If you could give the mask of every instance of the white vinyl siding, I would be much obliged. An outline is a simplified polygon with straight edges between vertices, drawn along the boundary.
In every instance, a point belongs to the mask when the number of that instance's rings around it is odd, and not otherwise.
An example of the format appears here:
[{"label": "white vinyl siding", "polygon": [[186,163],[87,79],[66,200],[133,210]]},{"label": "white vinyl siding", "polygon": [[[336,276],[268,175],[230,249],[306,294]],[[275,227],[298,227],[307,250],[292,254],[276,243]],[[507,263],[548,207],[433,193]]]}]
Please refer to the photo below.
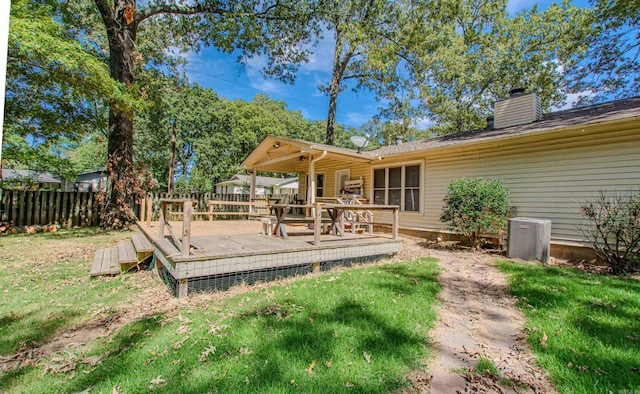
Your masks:
[{"label": "white vinyl siding", "polygon": [[[396,158],[398,162],[422,158],[425,162],[423,174],[423,213],[400,212],[400,228],[416,230],[437,231],[447,231],[447,227],[439,219],[448,184],[453,180],[463,177],[501,178],[511,194],[510,201],[518,216],[552,220],[552,242],[582,242],[582,235],[578,227],[582,220],[578,211],[578,202],[593,196],[600,190],[623,191],[640,189],[640,122],[636,122],[627,129],[609,127],[605,130],[584,128],[566,132],[561,131],[535,136],[526,136],[489,143],[452,147],[412,154]],[[376,214],[376,221],[391,223],[391,215],[381,212]],[[394,165],[391,158],[385,158],[389,167]]]},{"label": "white vinyl siding", "polygon": [[[640,188],[640,145],[637,134],[632,138],[626,133],[613,133],[602,139],[573,138],[556,140],[551,135],[546,144],[525,144],[524,142],[484,148],[473,151],[456,153],[452,148],[448,154],[428,157],[426,166],[425,213],[422,225],[427,228],[445,230],[446,228],[439,220],[442,207],[442,200],[450,181],[463,177],[481,177],[502,179],[511,196],[511,206],[515,208],[517,216],[552,220],[552,240],[563,242],[582,242],[582,235],[579,226],[582,220],[578,210],[578,203],[594,196],[599,190],[622,191]],[[589,140],[591,145],[584,145]]]},{"label": "white vinyl siding", "polygon": [[[325,174],[324,181],[324,197],[332,197],[336,187],[336,171],[350,169],[350,179],[363,179],[363,196],[367,196],[372,187],[371,182],[371,174],[369,164],[352,163],[343,161],[339,161],[327,159],[324,159],[316,163],[315,172]],[[304,178],[308,173],[308,165],[306,161],[298,168],[300,175],[300,179],[306,179]],[[306,199],[306,184],[299,184],[299,198]]]}]

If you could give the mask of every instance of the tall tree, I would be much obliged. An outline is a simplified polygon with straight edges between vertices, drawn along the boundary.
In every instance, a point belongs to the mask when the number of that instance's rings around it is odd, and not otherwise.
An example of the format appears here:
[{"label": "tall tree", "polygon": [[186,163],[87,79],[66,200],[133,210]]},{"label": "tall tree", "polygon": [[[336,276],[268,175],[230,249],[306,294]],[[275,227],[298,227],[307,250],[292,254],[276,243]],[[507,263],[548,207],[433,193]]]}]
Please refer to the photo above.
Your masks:
[{"label": "tall tree", "polygon": [[98,55],[76,40],[71,29],[66,29],[60,21],[63,17],[54,6],[47,3],[23,0],[12,1],[11,7],[4,121],[5,138],[3,142],[4,159],[18,167],[31,166],[38,170],[48,170],[68,176],[70,165],[64,156],[58,154],[65,143],[76,144],[93,131],[106,129],[106,117],[101,115],[105,112],[104,101],[110,98],[121,108],[132,108],[136,103],[122,86],[109,76],[109,70]]},{"label": "tall tree", "polygon": [[[224,0],[178,1],[172,2],[152,0],[144,5],[138,5],[136,0],[94,0],[104,25],[109,45],[110,76],[130,88],[135,88],[136,77],[135,73],[136,65],[144,60],[138,50],[144,46],[144,25],[148,25],[150,33],[155,27],[163,32],[164,36],[154,35],[163,41],[155,47],[166,52],[172,47],[179,50],[198,49],[202,45],[211,45],[228,52],[239,49],[244,57],[255,54],[266,55],[269,59],[269,66],[264,73],[290,80],[296,64],[306,58],[301,44],[309,37],[310,28],[308,22],[310,3],[293,0],[254,0],[246,1]],[[133,193],[138,187],[133,169],[133,139],[134,133],[133,112],[124,110],[112,103],[109,116],[108,162],[110,177],[110,190],[107,196],[102,225],[107,228],[127,226],[135,220],[131,208],[134,202]]]},{"label": "tall tree", "polygon": [[594,7],[590,22],[590,31],[585,41],[590,46],[583,62],[571,70],[574,82],[572,88],[574,92],[580,95],[580,103],[588,103],[612,97],[630,97],[640,94],[640,0],[591,0]]},{"label": "tall tree", "polygon": [[406,43],[409,71],[416,84],[415,96],[419,97],[422,109],[437,125],[433,130],[442,133],[450,133],[464,131],[485,126],[485,118],[490,115],[493,102],[506,96],[511,88],[522,88],[539,93],[544,108],[548,109],[551,105],[563,103],[567,93],[566,73],[578,60],[584,48],[582,44],[588,29],[587,19],[588,12],[572,6],[566,1],[560,4],[554,4],[541,13],[534,7],[510,18],[506,10],[507,0],[486,1],[482,0],[447,0],[435,2],[425,1],[420,7],[421,21],[416,24],[410,24],[411,30],[406,36]]},{"label": "tall tree", "polygon": [[398,25],[398,11],[401,2],[393,2],[382,0],[354,0],[350,1],[328,0],[322,10],[317,16],[333,40],[334,50],[330,83],[320,88],[329,95],[326,135],[326,144],[334,144],[337,103],[339,93],[345,89],[349,81],[356,81],[354,89],[367,88],[374,90],[381,88],[392,88],[395,80],[400,76],[395,72],[399,58],[386,56],[391,53],[383,49],[393,43],[390,39]]}]

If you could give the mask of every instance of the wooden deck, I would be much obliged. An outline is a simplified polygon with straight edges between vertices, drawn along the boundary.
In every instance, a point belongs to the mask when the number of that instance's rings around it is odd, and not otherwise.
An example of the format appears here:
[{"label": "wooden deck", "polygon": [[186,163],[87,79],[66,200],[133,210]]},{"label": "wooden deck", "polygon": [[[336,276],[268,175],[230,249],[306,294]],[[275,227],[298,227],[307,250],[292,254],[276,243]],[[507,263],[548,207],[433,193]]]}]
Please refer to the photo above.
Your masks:
[{"label": "wooden deck", "polygon": [[[182,253],[170,237],[159,238],[157,221],[148,226],[144,223],[139,223],[140,228],[153,244],[157,266],[163,275],[170,275],[169,281],[175,285],[174,291],[179,298],[195,290],[189,288],[196,281],[233,275],[249,275],[253,272],[305,266],[318,270],[327,263],[346,262],[398,253],[402,248],[402,241],[393,240],[389,234],[360,234],[346,233],[342,236],[330,235],[322,235],[319,245],[314,245],[314,232],[303,226],[288,226],[289,237],[284,239],[263,234],[261,221],[239,221],[211,222],[191,222],[190,237],[191,248],[187,257]],[[170,222],[177,234],[181,233],[182,222]]]}]

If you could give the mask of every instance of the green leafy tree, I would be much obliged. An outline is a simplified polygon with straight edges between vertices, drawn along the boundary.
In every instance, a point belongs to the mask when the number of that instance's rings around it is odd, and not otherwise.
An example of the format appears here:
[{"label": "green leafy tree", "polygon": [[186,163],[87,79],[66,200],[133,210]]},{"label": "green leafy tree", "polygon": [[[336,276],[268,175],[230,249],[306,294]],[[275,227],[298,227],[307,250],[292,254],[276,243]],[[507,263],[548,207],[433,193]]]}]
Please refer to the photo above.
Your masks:
[{"label": "green leafy tree", "polygon": [[477,249],[482,245],[482,235],[491,232],[503,232],[507,221],[507,211],[509,203],[509,193],[500,180],[495,179],[487,180],[480,178],[462,178],[452,181],[448,186],[447,193],[444,198],[444,204],[441,215],[440,220],[448,225],[450,230],[457,232],[468,239],[472,248]]},{"label": "green leafy tree", "polygon": [[396,43],[393,39],[396,33],[399,12],[405,2],[392,2],[381,0],[355,0],[351,1],[329,0],[323,6],[317,17],[333,40],[334,50],[330,83],[319,88],[329,96],[326,135],[326,143],[332,145],[335,139],[335,122],[338,96],[340,92],[347,88],[347,84],[351,81],[355,82],[354,90],[365,88],[376,92],[394,88],[401,76],[396,70],[400,58],[396,56]]},{"label": "green leafy tree", "polygon": [[408,71],[416,83],[415,89],[408,99],[418,97],[424,114],[437,124],[432,130],[443,134],[459,132],[484,127],[486,117],[491,114],[492,105],[496,100],[507,97],[507,92],[513,88],[522,88],[539,94],[544,109],[549,109],[551,105],[563,103],[568,92],[566,71],[576,64],[585,48],[583,42],[588,30],[588,11],[571,6],[567,1],[552,5],[541,13],[534,7],[510,18],[506,10],[507,1],[459,0],[449,0],[434,2],[422,2],[420,13],[422,17],[418,23],[412,25],[405,37]]},{"label": "green leafy tree", "polygon": [[584,61],[578,66],[571,69],[574,84],[571,86],[574,92],[581,94],[580,105],[609,98],[613,96],[619,98],[637,96],[640,92],[640,0],[591,0],[594,6],[589,25],[590,31],[585,40],[589,47]]},{"label": "green leafy tree", "polygon": [[368,136],[369,141],[365,149],[374,149],[381,146],[395,143],[397,137],[402,137],[404,141],[426,138],[430,132],[426,130],[421,130],[407,125],[408,119],[404,119],[403,123],[387,121],[382,121],[378,116],[374,118],[363,124],[358,129],[358,134]]},{"label": "green leafy tree", "polygon": [[48,170],[57,175],[73,177],[72,167],[61,146],[65,143],[78,143],[87,134],[99,129],[107,129],[103,102],[109,99],[122,108],[131,108],[137,104],[120,84],[110,78],[108,68],[97,54],[75,39],[72,29],[68,31],[60,21],[64,19],[56,7],[45,2],[19,0],[11,2],[11,10],[8,49],[4,125],[3,155],[4,165],[19,168],[30,167],[35,170]]},{"label": "green leafy tree", "polygon": [[[190,2],[175,1],[171,2],[153,0],[139,5],[133,0],[93,0],[101,19],[109,46],[108,56],[111,77],[133,90],[142,88],[136,85],[136,70],[160,64],[170,56],[170,47],[178,51],[197,50],[203,46],[213,46],[225,51],[239,50],[243,59],[257,54],[265,56],[270,60],[264,74],[290,81],[297,64],[307,58],[303,45],[310,36],[310,19],[313,3],[285,0],[264,1],[260,0],[226,1],[205,0]],[[140,190],[134,171],[133,139],[134,135],[134,114],[111,104],[109,118],[108,163],[110,178],[110,189],[106,197],[102,226],[107,227],[125,227],[136,220],[131,209],[134,202],[134,191]]]},{"label": "green leafy tree", "polygon": [[[161,188],[166,190],[169,175],[172,122],[176,121],[177,139],[175,178],[179,181],[177,186],[183,191],[212,191],[216,183],[227,179],[235,173],[239,165],[254,148],[268,135],[273,135],[322,142],[322,133],[325,125],[319,121],[311,122],[304,119],[301,112],[287,110],[285,102],[271,99],[265,95],[258,95],[251,101],[221,99],[210,89],[205,89],[195,84],[189,85],[169,78],[159,77],[147,86],[152,97],[145,111],[138,114],[135,125],[137,130],[136,143],[137,159],[151,169]],[[337,143],[347,144],[348,134],[343,125],[337,125]]]}]

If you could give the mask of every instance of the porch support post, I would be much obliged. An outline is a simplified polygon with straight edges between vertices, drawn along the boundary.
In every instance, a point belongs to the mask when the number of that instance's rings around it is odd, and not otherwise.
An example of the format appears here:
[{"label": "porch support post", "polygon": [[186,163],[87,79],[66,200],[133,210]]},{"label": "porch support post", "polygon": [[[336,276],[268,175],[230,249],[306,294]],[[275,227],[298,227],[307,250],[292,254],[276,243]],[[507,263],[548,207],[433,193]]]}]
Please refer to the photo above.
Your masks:
[{"label": "porch support post", "polygon": [[[250,202],[255,200],[256,194],[256,171],[255,167],[252,171],[251,175],[250,188]],[[248,208],[249,212],[252,213],[253,211],[253,206],[250,204]]]},{"label": "porch support post", "polygon": [[323,159],[327,156],[328,152],[324,151],[320,156],[314,158],[310,156],[309,171],[310,185],[310,189],[307,194],[308,194],[308,204],[315,204],[316,194],[316,182],[315,167],[315,163]]},{"label": "porch support post", "polygon": [[315,201],[316,180],[315,173],[315,164],[312,155],[309,158],[309,168],[308,172],[309,180],[309,188],[307,191],[307,203],[312,205]]}]

